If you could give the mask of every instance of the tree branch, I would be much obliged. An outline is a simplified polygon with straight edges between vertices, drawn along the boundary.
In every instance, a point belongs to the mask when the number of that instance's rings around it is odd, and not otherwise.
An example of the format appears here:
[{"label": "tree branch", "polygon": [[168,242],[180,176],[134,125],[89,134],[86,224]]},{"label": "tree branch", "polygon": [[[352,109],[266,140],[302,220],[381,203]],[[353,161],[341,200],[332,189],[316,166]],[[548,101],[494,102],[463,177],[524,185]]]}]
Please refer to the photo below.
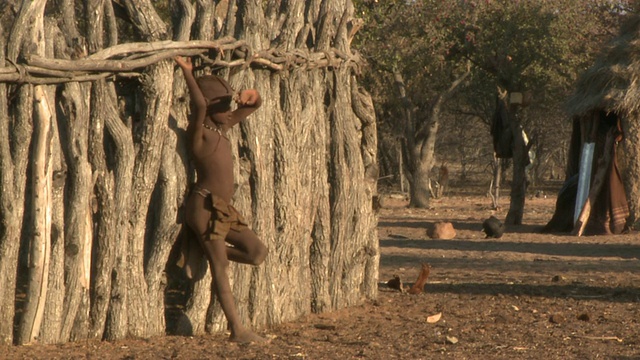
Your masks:
[{"label": "tree branch", "polygon": [[[47,58],[34,54],[25,55],[25,63],[19,63],[0,68],[0,83],[4,82],[42,84],[50,84],[77,81],[89,81],[115,75],[136,76],[135,72],[161,61],[174,58],[176,56],[200,56],[204,59],[203,65],[213,67],[229,67],[249,66],[277,71],[284,71],[296,68],[310,69],[328,67],[336,68],[346,66],[358,69],[362,59],[359,54],[347,54],[336,49],[313,53],[298,49],[286,53],[273,49],[257,52],[246,51],[246,45],[244,41],[227,37],[213,41],[166,41],[120,44],[95,53],[87,57],[73,60]],[[224,52],[231,52],[235,58],[223,60]],[[214,59],[207,56],[212,49],[216,51]]]}]

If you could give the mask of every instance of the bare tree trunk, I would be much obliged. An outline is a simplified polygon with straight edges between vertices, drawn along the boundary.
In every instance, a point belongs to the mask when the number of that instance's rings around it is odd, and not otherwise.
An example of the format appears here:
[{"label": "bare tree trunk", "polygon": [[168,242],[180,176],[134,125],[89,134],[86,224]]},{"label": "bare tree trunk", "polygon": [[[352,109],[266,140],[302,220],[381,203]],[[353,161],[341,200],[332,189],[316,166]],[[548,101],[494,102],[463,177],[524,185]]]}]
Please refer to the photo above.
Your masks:
[{"label": "bare tree trunk", "polygon": [[[93,249],[93,264],[91,290],[91,303],[89,317],[89,337],[96,338],[118,339],[127,335],[127,320],[125,303],[126,291],[123,290],[126,282],[125,262],[115,260],[122,258],[126,252],[128,209],[128,192],[131,182],[130,176],[133,166],[133,143],[130,137],[130,128],[119,118],[115,90],[113,84],[102,80],[93,83],[91,93],[91,107],[89,139],[89,150],[95,184],[94,188],[93,211],[95,218],[95,239]],[[89,53],[94,53],[104,47],[103,28],[109,29],[109,40],[114,46],[117,41],[117,35],[115,31],[113,10],[109,1],[101,0],[91,0],[86,4],[87,32],[87,45]],[[108,161],[104,148],[104,142],[111,139],[114,144]],[[113,168],[108,167],[107,162],[114,163]],[[105,136],[105,128],[109,134]]]},{"label": "bare tree trunk", "polygon": [[497,88],[498,93],[494,121],[497,121],[496,126],[500,125],[500,131],[492,132],[494,139],[494,146],[498,146],[493,150],[504,152],[503,157],[503,166],[509,158],[513,158],[513,174],[511,186],[510,203],[509,210],[505,219],[505,224],[518,225],[522,223],[525,202],[526,188],[526,167],[529,163],[528,150],[523,129],[521,123],[518,104],[511,104],[509,98],[510,94],[508,90],[504,90],[500,87]]},{"label": "bare tree trunk", "polygon": [[34,125],[34,146],[33,151],[34,163],[38,165],[32,168],[32,196],[33,212],[32,217],[34,222],[31,230],[32,238],[30,244],[28,286],[26,293],[27,302],[21,322],[18,340],[20,344],[30,344],[38,337],[42,321],[47,294],[50,251],[52,187],[51,139],[52,135],[52,109],[49,103],[48,95],[44,86],[34,87],[34,101],[36,105],[36,121]]},{"label": "bare tree trunk", "polygon": [[[60,334],[63,321],[63,315],[65,292],[65,226],[64,185],[66,180],[67,168],[61,149],[61,141],[56,122],[52,122],[52,151],[51,155],[53,168],[53,180],[51,205],[52,211],[51,252],[48,271],[48,279],[47,298],[43,318],[43,325],[38,338],[39,343],[60,343]],[[60,41],[60,31],[53,22],[46,22],[46,33],[52,35],[46,38],[46,57],[55,57],[55,53],[60,49],[59,45],[65,41]],[[48,100],[49,104],[55,104],[56,100],[53,92],[50,92]],[[59,115],[56,108],[56,120]]]},{"label": "bare tree trunk", "polygon": [[[127,296],[127,310],[129,319],[149,319],[148,285],[145,280],[144,256],[145,252],[145,236],[148,208],[158,175],[169,113],[173,75],[173,64],[165,61],[149,68],[140,80],[141,107],[138,129],[135,136],[139,138],[137,145],[132,187],[128,192],[130,196],[130,229],[127,250],[126,263],[128,282],[126,286]],[[157,14],[151,2],[147,0],[124,1],[128,15],[143,38],[150,41],[166,39],[167,31],[166,26]],[[146,337],[160,334],[156,331],[160,325],[147,322],[129,321],[129,334],[138,337]],[[152,327],[156,332],[150,333]]]},{"label": "bare tree trunk", "polygon": [[[128,294],[126,290],[128,279],[126,268],[127,242],[128,237],[129,199],[132,180],[131,176],[134,162],[134,151],[129,128],[118,116],[115,91],[112,84],[101,81],[94,83],[92,92],[91,135],[92,162],[97,179],[96,186],[98,210],[96,216],[98,241],[94,250],[96,261],[95,270],[96,278],[94,282],[92,297],[94,301],[91,312],[92,322],[90,336],[103,337],[112,340],[124,338],[128,332],[127,300]],[[113,141],[113,169],[108,169],[106,156],[103,149],[103,143],[106,139],[102,132],[105,128]]]},{"label": "bare tree trunk", "polygon": [[[64,188],[66,173],[66,166],[60,150],[61,146],[57,129],[53,138],[53,150],[52,155],[53,167],[52,212],[51,253],[48,274],[49,282],[48,280],[47,298],[43,320],[43,325],[37,342],[50,344],[60,342],[60,333],[62,322],[65,292],[65,270],[64,266],[65,256],[64,193]],[[53,104],[53,97],[51,101]]]},{"label": "bare tree trunk", "polygon": [[[360,303],[363,299],[376,297],[376,289],[371,288],[371,275],[377,280],[377,274],[371,274],[366,271],[377,271],[377,266],[371,269],[371,258],[378,257],[378,247],[371,240],[372,233],[367,231],[375,220],[371,201],[375,193],[375,184],[377,180],[377,169],[369,168],[376,165],[371,163],[369,155],[363,160],[361,127],[356,128],[351,125],[355,122],[361,124],[364,119],[360,119],[349,110],[353,109],[352,98],[346,94],[352,91],[347,74],[338,71],[335,90],[336,98],[335,111],[331,120],[331,153],[330,180],[331,186],[330,195],[332,211],[332,254],[329,266],[329,282],[334,308],[342,308]],[[351,226],[343,226],[342,220],[352,218]],[[370,143],[365,142],[367,153],[371,150]],[[354,292],[348,289],[360,289]],[[342,102],[349,98],[349,103]]]},{"label": "bare tree trunk", "polygon": [[[272,245],[278,237],[276,225],[279,221],[275,207],[276,199],[275,190],[276,162],[281,162],[276,157],[276,124],[283,120],[281,112],[277,116],[269,111],[276,105],[274,101],[282,95],[271,74],[250,70],[230,79],[232,87],[239,89],[256,88],[265,100],[261,109],[233,130],[234,150],[238,155],[234,162],[238,187],[233,200],[235,205],[247,218],[253,229],[271,250],[265,262],[258,268],[252,269],[244,265],[235,264],[231,268],[233,289],[237,304],[251,304],[251,306],[238,306],[238,312],[244,323],[256,326],[274,323],[274,320],[290,309],[282,300],[281,288],[292,268],[297,268],[298,259],[293,258],[291,264],[274,271],[273,260],[279,258],[282,252],[291,251],[288,239],[280,242],[280,246],[276,247]],[[234,19],[236,26],[228,29],[235,32],[229,34],[239,38],[244,38],[250,47],[261,50],[269,48],[267,24],[261,2],[256,0],[251,0],[237,3],[237,11]],[[249,160],[250,167],[244,168],[243,156]],[[215,319],[219,317],[215,312],[209,319]],[[235,10],[230,1],[229,12]],[[288,231],[288,227],[279,230],[283,232]],[[244,154],[240,152],[240,148],[244,148]]]},{"label": "bare tree trunk", "polygon": [[522,125],[514,110],[510,112],[510,126],[513,136],[513,174],[510,197],[510,205],[509,210],[505,219],[505,224],[509,224],[518,225],[522,224],[525,202],[527,184],[525,172],[528,161],[528,154],[527,149],[523,135]]},{"label": "bare tree trunk", "polygon": [[405,194],[405,184],[406,180],[405,173],[405,167],[403,159],[403,148],[402,141],[400,138],[398,141],[397,151],[398,153],[398,165],[399,177],[401,193]]},{"label": "bare tree trunk", "polygon": [[[86,338],[89,327],[85,322],[76,319],[88,317],[88,309],[82,308],[82,304],[88,304],[89,300],[91,254],[93,237],[91,215],[92,172],[89,157],[90,99],[86,94],[90,93],[90,83],[69,83],[64,85],[60,102],[61,112],[66,118],[60,122],[61,141],[64,145],[62,150],[67,166],[67,194],[65,204],[65,247],[66,251],[65,264],[65,298],[60,337],[60,341],[65,342],[73,339]],[[79,36],[75,21],[73,2],[64,0],[61,8],[64,15],[64,34]],[[63,58],[65,54],[71,54],[75,57],[86,57],[85,50],[79,47],[75,49],[68,49],[65,44],[60,44],[57,58]],[[75,40],[67,38],[67,43],[71,43]]]},{"label": "bare tree trunk", "polygon": [[110,116],[104,105],[105,98],[100,96],[98,88],[106,88],[106,84],[95,83],[91,92],[92,110],[89,138],[90,161],[93,169],[95,182],[94,189],[94,195],[92,199],[92,209],[95,220],[94,231],[95,240],[93,246],[93,259],[91,289],[91,303],[89,319],[89,338],[102,338],[106,325],[107,313],[110,306],[110,297],[112,284],[111,279],[115,260],[117,231],[108,231],[116,222],[117,212],[115,206],[114,196],[116,188],[112,174],[107,169],[103,146],[104,134],[103,136],[104,123],[100,117],[95,115],[96,112]]},{"label": "bare tree trunk", "polygon": [[149,312],[148,328],[150,334],[155,335],[163,334],[165,330],[165,286],[167,282],[165,274],[166,260],[169,256],[171,248],[180,231],[180,226],[176,221],[178,210],[178,205],[182,203],[187,183],[185,167],[186,151],[184,144],[179,140],[184,134],[184,122],[179,128],[175,118],[170,118],[172,131],[167,133],[162,150],[162,161],[156,190],[156,194],[152,200],[152,208],[156,208],[155,216],[150,225],[154,228],[150,232],[147,241],[149,249],[145,260],[145,279],[148,286]]},{"label": "bare tree trunk", "polygon": [[[142,109],[141,118],[140,147],[136,150],[137,155],[134,168],[130,202],[131,209],[130,218],[131,226],[127,256],[127,265],[129,280],[127,288],[128,298],[128,315],[130,319],[146,319],[150,320],[148,306],[148,287],[144,277],[145,271],[144,263],[146,226],[149,206],[139,206],[143,204],[150,204],[153,190],[156,183],[160,166],[163,145],[169,112],[173,67],[165,62],[156,66],[146,74],[147,78],[141,85],[144,96],[142,101],[146,106]],[[152,326],[157,330],[158,326],[149,322],[137,322],[129,321],[129,331],[133,336],[144,337],[160,334],[149,332]],[[177,210],[174,206],[173,220],[176,217]],[[156,293],[152,296],[160,295],[163,299],[163,293]],[[164,202],[161,206],[168,205]]]},{"label": "bare tree trunk", "polygon": [[[33,343],[39,334],[46,301],[48,282],[48,271],[50,252],[52,185],[52,164],[51,157],[52,147],[51,143],[52,135],[53,108],[49,101],[48,88],[44,86],[35,86],[33,90],[34,108],[34,126],[32,155],[34,163],[31,170],[32,196],[27,200],[31,203],[33,223],[29,225],[32,236],[29,251],[29,268],[26,295],[26,303],[20,325],[18,336],[18,343],[23,344]],[[27,44],[35,49],[40,55],[44,55],[44,6],[46,1],[42,0],[23,4],[20,16],[30,17],[31,25],[28,31]]]},{"label": "bare tree trunk", "polygon": [[91,206],[92,174],[89,162],[89,118],[90,99],[86,95],[90,90],[90,84],[69,83],[64,86],[61,110],[66,116],[65,121],[61,122],[60,130],[63,147],[63,152],[67,166],[67,194],[65,204],[65,247],[66,251],[65,264],[65,288],[66,292],[61,333],[61,341],[65,342],[72,338],[86,338],[88,329],[86,324],[80,325],[85,329],[73,328],[77,317],[88,317],[88,314],[78,314],[89,309],[82,309],[81,305],[88,302],[90,282],[91,252],[93,237],[93,226],[91,218]]},{"label": "bare tree trunk", "polygon": [[[310,236],[311,240],[309,264],[312,276],[311,289],[312,296],[311,305],[311,310],[315,312],[323,312],[332,309],[329,285],[329,262],[331,251],[331,208],[329,198],[329,188],[325,185],[325,181],[328,177],[327,156],[324,152],[314,152],[314,156],[310,164],[312,173],[318,174],[313,179],[311,186],[316,192],[313,202],[314,213],[310,214],[313,220]],[[323,146],[322,141],[328,137],[326,126],[316,126],[313,133],[319,147]],[[316,75],[311,82],[314,89],[321,85],[320,76]]]},{"label": "bare tree trunk", "polygon": [[64,208],[64,187],[66,172],[64,161],[60,150],[60,142],[57,135],[54,138],[53,167],[52,211],[51,254],[48,272],[48,280],[47,298],[43,320],[43,325],[38,340],[39,343],[51,344],[60,342],[60,332],[63,320],[63,313],[65,293],[64,275],[65,245]]},{"label": "bare tree trunk", "polygon": [[409,206],[419,208],[428,208],[430,204],[430,193],[429,189],[430,183],[430,173],[435,161],[434,155],[432,152],[429,157],[424,154],[420,158],[420,154],[423,147],[422,143],[426,142],[426,139],[422,139],[414,144],[413,148],[408,150],[409,153],[414,154],[410,157],[414,159],[410,177],[408,177],[410,185],[409,193],[410,199]]},{"label": "bare tree trunk", "polygon": [[[373,200],[378,198],[377,184],[379,176],[378,158],[377,153],[378,144],[376,120],[373,101],[369,93],[357,84],[354,77],[351,77],[351,84],[352,106],[354,113],[361,123],[361,139],[360,143],[362,160],[364,171],[362,187],[364,188],[363,201],[360,205],[363,209],[362,226],[358,232],[364,237],[365,262],[363,288],[363,294],[368,299],[375,299],[377,295],[379,264],[379,251],[377,227],[377,220]],[[367,207],[367,199],[371,200],[371,207]]]},{"label": "bare tree trunk", "polygon": [[[183,140],[187,123],[185,106],[178,106],[174,104],[172,113],[169,119],[169,129],[163,142],[161,161],[158,180],[156,186],[156,194],[152,200],[152,208],[158,209],[150,224],[152,229],[147,239],[148,249],[145,258],[145,279],[148,286],[149,297],[149,320],[148,325],[150,334],[162,334],[165,330],[165,286],[167,282],[165,274],[166,261],[172,246],[180,231],[180,225],[176,220],[178,212],[178,205],[182,203],[187,190],[187,175],[189,171],[187,148]],[[188,40],[193,19],[195,15],[192,7],[186,0],[179,3],[183,9],[179,24],[174,34],[174,40]],[[179,91],[174,83],[172,98],[179,99],[188,96],[183,93],[185,83],[178,83],[183,86]]]},{"label": "bare tree trunk", "polygon": [[430,108],[424,111],[428,114],[422,118],[418,118],[407,95],[402,74],[398,71],[394,71],[395,82],[405,106],[404,132],[405,138],[405,145],[404,152],[407,159],[406,163],[410,189],[410,207],[429,208],[430,198],[430,174],[435,162],[435,147],[439,126],[441,109],[443,104],[466,78],[470,73],[469,69],[454,80],[448,89],[444,91],[435,98]]},{"label": "bare tree trunk", "polygon": [[63,143],[67,146],[63,149],[68,167],[67,178],[68,182],[65,215],[65,227],[67,234],[65,243],[68,250],[65,268],[67,269],[66,286],[65,313],[61,337],[64,342],[70,337],[78,308],[85,298],[89,296],[92,236],[90,197],[92,186],[91,168],[88,159],[89,101],[85,94],[91,92],[88,84],[69,83],[65,90],[69,103],[65,104],[68,118],[63,129],[65,134]]},{"label": "bare tree trunk", "polygon": [[500,192],[502,180],[502,159],[497,157],[494,151],[493,158],[493,171],[492,186],[490,189],[492,200],[492,205],[493,209],[498,210],[500,209]]},{"label": "bare tree trunk", "polygon": [[[14,341],[13,333],[15,310],[15,297],[17,281],[18,254],[22,232],[22,218],[24,210],[24,203],[28,154],[31,132],[30,116],[31,102],[23,101],[30,99],[24,97],[24,86],[19,88],[11,95],[5,83],[0,83],[0,189],[0,255],[0,288],[0,344],[9,345]],[[5,66],[5,58],[15,62],[17,55],[16,49],[7,53],[13,53],[14,57],[5,56],[5,39],[12,40],[6,49],[14,49],[22,45],[17,40],[25,30],[19,27],[17,21],[12,31],[13,36],[6,36],[0,26],[0,65]],[[9,106],[9,96],[17,100],[14,107]],[[7,14],[0,17],[3,20],[9,19]]]}]

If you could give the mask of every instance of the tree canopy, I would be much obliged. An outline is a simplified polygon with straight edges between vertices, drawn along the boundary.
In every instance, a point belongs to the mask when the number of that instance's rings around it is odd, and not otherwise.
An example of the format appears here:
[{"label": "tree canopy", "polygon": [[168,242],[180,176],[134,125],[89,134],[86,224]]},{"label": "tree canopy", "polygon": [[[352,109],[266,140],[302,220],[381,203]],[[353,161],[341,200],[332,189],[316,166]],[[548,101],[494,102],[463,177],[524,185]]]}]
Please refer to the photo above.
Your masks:
[{"label": "tree canopy", "polygon": [[[635,4],[631,1],[590,0],[586,1],[558,0],[515,1],[511,0],[451,1],[422,0],[398,2],[363,0],[356,2],[358,10],[365,19],[365,25],[357,38],[357,46],[368,61],[369,71],[365,73],[365,80],[376,102],[380,132],[381,159],[384,160],[385,146],[390,147],[388,134],[400,134],[403,101],[394,86],[393,70],[400,71],[406,80],[407,96],[417,109],[422,109],[447,88],[452,79],[469,67],[472,73],[446,104],[446,116],[452,120],[444,124],[436,148],[451,162],[463,161],[461,153],[445,150],[460,144],[442,143],[447,139],[455,138],[460,126],[475,127],[487,134],[497,87],[525,93],[529,105],[522,119],[526,131],[537,135],[540,142],[545,136],[543,148],[550,152],[562,148],[570,125],[563,111],[563,106],[577,78],[592,62],[604,43],[616,33],[620,23],[627,14],[635,11]],[[565,161],[556,155],[540,154],[547,159],[555,158],[559,167]],[[476,139],[473,146],[486,148],[488,144]],[[484,153],[485,161],[491,152],[489,147]],[[383,172],[396,171],[382,166]],[[557,131],[545,131],[552,128]]]}]

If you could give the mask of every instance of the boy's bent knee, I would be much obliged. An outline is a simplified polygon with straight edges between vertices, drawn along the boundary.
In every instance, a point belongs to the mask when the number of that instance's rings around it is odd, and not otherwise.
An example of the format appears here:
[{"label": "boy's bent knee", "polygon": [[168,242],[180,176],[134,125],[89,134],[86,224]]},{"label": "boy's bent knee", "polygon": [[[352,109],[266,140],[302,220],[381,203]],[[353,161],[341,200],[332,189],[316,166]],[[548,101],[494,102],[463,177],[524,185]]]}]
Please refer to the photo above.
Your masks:
[{"label": "boy's bent knee", "polygon": [[262,246],[258,247],[252,257],[252,265],[257,265],[255,266],[262,264],[266,258],[269,252],[268,248],[266,246],[262,245]]}]

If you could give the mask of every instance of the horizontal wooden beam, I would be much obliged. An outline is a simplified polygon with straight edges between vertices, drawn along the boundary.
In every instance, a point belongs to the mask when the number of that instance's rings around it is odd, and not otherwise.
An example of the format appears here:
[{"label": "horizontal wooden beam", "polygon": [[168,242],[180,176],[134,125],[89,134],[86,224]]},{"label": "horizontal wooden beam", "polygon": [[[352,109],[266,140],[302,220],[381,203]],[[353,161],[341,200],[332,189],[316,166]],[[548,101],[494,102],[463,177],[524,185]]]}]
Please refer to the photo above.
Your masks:
[{"label": "horizontal wooden beam", "polygon": [[[89,56],[72,59],[46,58],[35,54],[26,55],[23,63],[11,63],[7,66],[0,68],[0,83],[57,84],[55,83],[92,81],[113,76],[121,76],[128,77],[137,76],[144,68],[164,60],[172,59],[177,56],[200,56],[204,67],[220,68],[243,67],[260,68],[278,72],[295,69],[338,68],[346,65],[358,68],[362,60],[358,53],[346,54],[335,49],[321,52],[311,52],[299,49],[287,52],[271,49],[253,53],[247,46],[245,42],[228,37],[213,41],[165,41],[142,43],[126,43],[107,48]],[[215,52],[213,57],[209,54]]]}]

